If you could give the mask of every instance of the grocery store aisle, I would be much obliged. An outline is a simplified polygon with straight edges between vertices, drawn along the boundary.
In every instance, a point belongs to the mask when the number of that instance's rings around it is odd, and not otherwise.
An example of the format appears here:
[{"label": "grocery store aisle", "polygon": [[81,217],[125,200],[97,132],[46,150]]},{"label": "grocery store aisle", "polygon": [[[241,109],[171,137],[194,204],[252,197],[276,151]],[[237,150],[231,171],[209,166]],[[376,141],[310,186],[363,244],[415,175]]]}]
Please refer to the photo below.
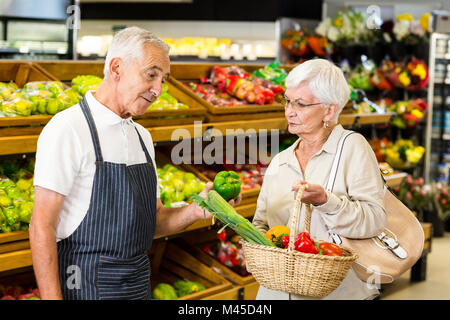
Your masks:
[{"label": "grocery store aisle", "polygon": [[406,273],[392,284],[383,286],[383,291],[381,297],[382,300],[446,300],[450,299],[450,233],[446,233],[444,237],[432,239],[431,251],[428,255],[426,280],[421,282],[410,282],[410,271]]}]

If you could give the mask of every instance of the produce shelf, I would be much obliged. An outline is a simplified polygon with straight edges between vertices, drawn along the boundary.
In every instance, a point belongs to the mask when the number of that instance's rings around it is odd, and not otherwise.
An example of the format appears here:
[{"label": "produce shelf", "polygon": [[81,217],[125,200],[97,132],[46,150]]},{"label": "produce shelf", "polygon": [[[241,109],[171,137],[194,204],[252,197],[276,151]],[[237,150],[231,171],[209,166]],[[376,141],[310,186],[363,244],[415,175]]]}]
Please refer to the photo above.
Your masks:
[{"label": "produce shelf", "polygon": [[201,249],[206,245],[211,247],[220,242],[217,238],[216,240],[203,242],[192,244],[182,241],[176,242],[180,247],[192,255],[197,259],[209,267],[214,270],[233,283],[237,285],[243,285],[252,283],[255,281],[254,277],[250,274],[244,276],[239,274],[221,263],[215,258],[208,254]]},{"label": "produce shelf", "polygon": [[[249,120],[244,120],[221,122],[201,122],[195,123],[147,128],[151,134],[154,142],[163,142],[178,141],[185,137],[193,139],[198,138],[202,138],[207,132],[209,136],[214,137],[236,134],[243,134],[253,132],[259,133],[263,132],[270,133],[270,130],[287,130],[287,120],[283,117],[272,118]],[[31,153],[36,151],[36,145],[38,138],[38,134],[32,134],[25,132],[21,135],[3,136],[0,137],[0,155]],[[384,123],[390,115],[371,115],[364,118],[362,114],[357,116],[363,119],[364,124],[371,124]],[[29,117],[11,120],[4,118],[0,118],[0,128],[2,121],[18,121],[25,124],[28,118],[35,123],[46,120],[43,118],[37,118],[34,120]],[[342,118],[343,123],[350,123],[351,119],[357,120],[355,115],[342,115],[339,119],[340,123]],[[27,130],[27,127],[21,127],[14,130]],[[369,119],[374,122],[368,122]]]},{"label": "produce shelf", "polygon": [[247,120],[264,117],[272,117],[277,115],[263,115],[266,113],[284,114],[284,108],[280,102],[275,101],[271,104],[258,105],[258,104],[237,105],[233,106],[223,106],[213,105],[198,95],[184,84],[182,83],[191,82],[198,82],[200,78],[209,77],[211,70],[213,66],[228,67],[233,65],[241,68],[250,73],[260,68],[264,68],[264,65],[245,65],[220,63],[216,64],[202,64],[197,63],[185,64],[182,63],[171,66],[171,76],[174,84],[187,95],[188,95],[203,105],[208,109],[208,121],[214,122],[227,121],[237,117]]},{"label": "produce shelf", "polygon": [[24,135],[22,136],[11,136],[3,137],[5,136],[0,137],[0,155],[21,154],[28,153],[32,153],[36,152],[37,143],[39,135]]},{"label": "produce shelf", "polygon": [[404,172],[399,172],[386,176],[384,176],[384,180],[385,179],[388,186],[391,187],[395,187],[400,185],[406,177],[408,174]]},{"label": "produce shelf", "polygon": [[13,231],[15,232],[0,233],[0,254],[25,249],[29,249],[30,247],[28,239],[29,235],[28,231]]},{"label": "produce shelf", "polygon": [[179,279],[199,282],[204,285],[207,289],[178,298],[178,300],[199,300],[232,288],[232,284],[227,280],[215,272],[188,253],[173,244],[168,242],[165,246],[161,262],[158,263],[158,267],[152,266],[151,287],[153,288],[159,283],[166,283],[170,284]]},{"label": "produce shelf", "polygon": [[[206,108],[200,103],[185,93],[174,84],[175,81],[172,77],[166,82],[169,94],[175,98],[180,102],[189,106],[191,108],[185,109],[150,110],[138,117],[134,118],[136,122],[146,127],[174,125],[193,123],[193,121],[204,121],[206,114]],[[80,75],[92,75],[103,78],[103,73],[104,61],[42,61],[33,63],[36,68],[50,77],[70,86],[73,78]]]},{"label": "produce shelf", "polygon": [[363,125],[376,124],[389,123],[394,115],[394,113],[388,113],[382,114],[371,113],[367,114],[341,114],[339,117],[339,123],[344,126]]},{"label": "produce shelf", "polygon": [[21,268],[30,266],[32,265],[31,252],[30,248],[22,250],[14,251],[0,254],[0,272]]}]

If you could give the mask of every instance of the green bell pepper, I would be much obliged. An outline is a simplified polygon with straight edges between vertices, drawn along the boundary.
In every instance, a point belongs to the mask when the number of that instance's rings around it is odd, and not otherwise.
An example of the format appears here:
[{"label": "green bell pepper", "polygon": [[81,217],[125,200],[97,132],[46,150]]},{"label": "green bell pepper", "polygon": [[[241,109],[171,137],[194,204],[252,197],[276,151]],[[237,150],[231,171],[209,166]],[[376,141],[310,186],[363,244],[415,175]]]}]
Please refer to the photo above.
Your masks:
[{"label": "green bell pepper", "polygon": [[239,176],[236,172],[232,171],[221,171],[215,176],[213,184],[214,190],[218,192],[226,201],[237,198],[240,193],[241,189],[241,180]]}]

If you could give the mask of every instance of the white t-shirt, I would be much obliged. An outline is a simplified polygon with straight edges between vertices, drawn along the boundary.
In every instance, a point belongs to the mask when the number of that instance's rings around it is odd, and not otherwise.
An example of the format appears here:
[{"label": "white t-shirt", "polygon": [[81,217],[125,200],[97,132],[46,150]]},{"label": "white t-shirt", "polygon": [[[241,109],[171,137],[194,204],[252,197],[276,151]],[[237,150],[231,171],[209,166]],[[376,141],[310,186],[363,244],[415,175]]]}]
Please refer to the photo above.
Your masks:
[{"label": "white t-shirt", "polygon": [[[55,115],[45,127],[39,137],[37,146],[34,179],[34,185],[55,191],[66,196],[59,218],[56,234],[57,241],[67,238],[75,231],[85,217],[89,207],[95,171],[95,153],[90,131],[85,117],[79,103]],[[96,100],[91,92],[87,92],[86,96],[97,130],[104,162],[105,161],[130,165],[147,162],[135,128],[137,128],[146,146],[156,168],[154,159],[155,153],[151,135],[148,130],[136,123],[130,118],[124,119],[119,116]],[[159,198],[159,189],[157,185],[157,198]]]}]

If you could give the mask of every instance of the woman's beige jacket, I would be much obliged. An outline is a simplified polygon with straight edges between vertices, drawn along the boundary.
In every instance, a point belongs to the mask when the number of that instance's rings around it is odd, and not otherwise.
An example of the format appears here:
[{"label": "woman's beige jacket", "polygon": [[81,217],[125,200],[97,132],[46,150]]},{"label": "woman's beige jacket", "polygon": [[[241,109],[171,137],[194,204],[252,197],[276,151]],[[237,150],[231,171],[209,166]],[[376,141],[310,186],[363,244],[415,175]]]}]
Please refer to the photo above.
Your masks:
[{"label": "woman's beige jacket", "polygon": [[[327,202],[320,206],[312,206],[310,233],[314,239],[332,242],[329,232],[330,228],[336,233],[349,238],[367,238],[377,235],[383,230],[386,220],[385,211],[383,207],[383,184],[375,155],[366,139],[359,132],[349,135],[345,142],[337,173],[333,191],[327,193]],[[301,139],[297,140],[292,146],[278,154],[273,158],[265,174],[264,181],[257,202],[257,208],[252,222],[260,231],[265,233],[268,229],[276,225],[284,225],[289,226],[289,220],[294,204],[294,193],[291,189],[294,183],[299,180],[305,180],[309,183],[322,185],[325,190],[339,140],[345,131],[341,125],[337,125],[333,130],[320,151],[308,160],[304,177],[294,151]],[[325,299],[370,299],[378,294],[378,289],[360,280],[351,269],[341,285]],[[311,299],[311,297],[293,295],[260,287],[257,299]],[[299,232],[304,230],[304,223],[305,205],[302,205],[298,228]]]}]

